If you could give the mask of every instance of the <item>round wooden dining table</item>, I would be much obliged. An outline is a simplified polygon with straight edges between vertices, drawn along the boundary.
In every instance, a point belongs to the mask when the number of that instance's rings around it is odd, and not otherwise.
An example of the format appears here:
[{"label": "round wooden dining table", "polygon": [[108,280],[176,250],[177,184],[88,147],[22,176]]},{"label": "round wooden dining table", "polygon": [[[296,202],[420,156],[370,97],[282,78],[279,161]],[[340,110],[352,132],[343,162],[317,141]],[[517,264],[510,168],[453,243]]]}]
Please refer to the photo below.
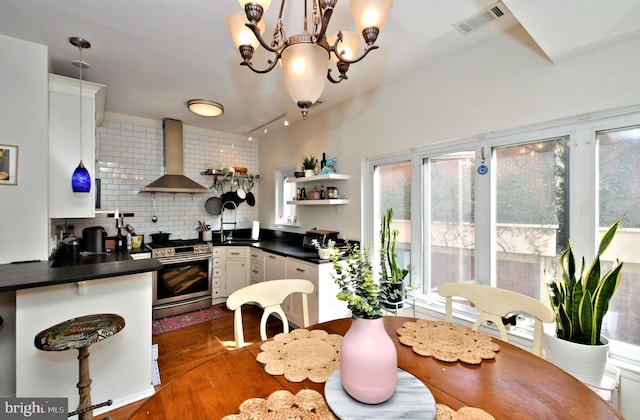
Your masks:
[{"label": "round wooden dining table", "polygon": [[[498,339],[492,339],[501,346],[494,360],[483,360],[480,364],[472,365],[459,362],[449,363],[416,354],[412,348],[399,343],[397,331],[406,321],[415,321],[416,318],[384,316],[384,326],[396,345],[398,357],[398,367],[412,374],[424,383],[432,393],[437,403],[444,404],[455,410],[468,406],[480,408],[499,419],[617,419],[622,417],[617,411],[581,382],[554,365],[527,351]],[[131,419],[219,419],[227,415],[237,413],[241,403],[249,398],[266,398],[275,391],[285,389],[294,394],[303,389],[313,389],[323,394],[325,383],[314,383],[307,379],[297,383],[290,382],[282,376],[273,376],[265,372],[264,365],[256,361],[261,342],[216,356],[187,372],[161,389],[136,410]],[[320,329],[345,336],[351,324],[351,319],[344,318],[314,325],[307,329]]]}]

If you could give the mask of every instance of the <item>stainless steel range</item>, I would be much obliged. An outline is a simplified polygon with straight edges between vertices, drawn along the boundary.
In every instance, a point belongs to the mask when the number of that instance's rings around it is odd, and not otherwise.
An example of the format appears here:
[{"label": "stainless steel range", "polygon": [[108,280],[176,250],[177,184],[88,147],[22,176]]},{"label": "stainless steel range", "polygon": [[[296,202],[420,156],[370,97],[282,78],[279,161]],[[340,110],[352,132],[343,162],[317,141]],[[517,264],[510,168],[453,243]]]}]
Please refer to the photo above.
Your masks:
[{"label": "stainless steel range", "polygon": [[204,243],[198,240],[172,240],[158,244],[154,243],[145,245],[151,250],[152,258],[156,258],[163,266],[154,276],[153,293],[153,319],[159,318],[211,307],[211,281],[213,248],[211,243]]}]

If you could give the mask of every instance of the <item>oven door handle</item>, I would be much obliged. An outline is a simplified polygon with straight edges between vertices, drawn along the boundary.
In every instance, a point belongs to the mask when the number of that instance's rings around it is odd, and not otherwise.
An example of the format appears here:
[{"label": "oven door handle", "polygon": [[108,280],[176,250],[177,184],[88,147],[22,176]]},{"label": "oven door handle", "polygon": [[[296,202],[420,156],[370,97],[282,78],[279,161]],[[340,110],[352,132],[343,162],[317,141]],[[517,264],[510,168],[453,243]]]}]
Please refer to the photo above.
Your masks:
[{"label": "oven door handle", "polygon": [[212,254],[198,254],[190,256],[179,256],[156,258],[160,263],[164,265],[177,264],[187,262],[192,262],[199,261],[208,260],[212,258]]}]

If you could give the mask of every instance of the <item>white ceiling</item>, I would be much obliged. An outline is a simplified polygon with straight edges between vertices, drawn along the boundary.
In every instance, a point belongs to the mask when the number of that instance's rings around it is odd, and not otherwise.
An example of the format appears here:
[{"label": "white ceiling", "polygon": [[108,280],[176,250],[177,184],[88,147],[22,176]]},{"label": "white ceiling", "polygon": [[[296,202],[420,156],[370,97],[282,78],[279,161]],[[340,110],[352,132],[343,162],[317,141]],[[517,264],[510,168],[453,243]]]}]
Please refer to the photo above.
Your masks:
[{"label": "white ceiling", "polygon": [[[70,36],[80,36],[90,41],[93,47],[83,52],[83,59],[92,66],[83,72],[83,79],[107,85],[106,111],[157,120],[167,117],[180,119],[187,125],[243,135],[284,113],[291,122],[300,119],[298,110],[286,93],[279,68],[261,76],[238,64],[241,59],[230,38],[225,21],[227,16],[242,9],[235,0],[0,0],[0,34],[44,45],[49,48],[50,72],[77,78],[79,70],[70,63],[78,58],[78,50],[67,41]],[[379,48],[349,70],[349,79],[337,85],[328,82],[320,99],[322,103],[310,111],[309,119],[317,111],[389,82],[472,45],[521,24],[552,62],[629,39],[640,35],[640,0],[502,0],[511,13],[465,36],[453,26],[492,5],[497,0],[396,0],[385,27],[377,41]],[[194,115],[186,107],[187,100],[197,98],[216,100],[224,105],[226,111],[221,117],[207,118]],[[355,30],[346,0],[339,0],[329,31]],[[301,32],[302,1],[288,1],[286,8],[296,19],[285,19],[285,29],[289,35]],[[266,16],[267,34],[271,34],[280,3],[274,0]],[[260,48],[252,61],[259,67],[267,66],[265,51]]]}]

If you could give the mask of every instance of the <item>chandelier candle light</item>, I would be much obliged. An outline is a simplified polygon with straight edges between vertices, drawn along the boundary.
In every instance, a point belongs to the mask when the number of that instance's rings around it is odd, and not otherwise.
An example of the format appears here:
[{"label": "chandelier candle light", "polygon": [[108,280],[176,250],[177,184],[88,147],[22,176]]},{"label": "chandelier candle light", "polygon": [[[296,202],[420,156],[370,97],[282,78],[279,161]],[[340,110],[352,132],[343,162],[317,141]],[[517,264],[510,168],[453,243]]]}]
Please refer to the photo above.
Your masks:
[{"label": "chandelier candle light", "polygon": [[73,192],[86,193],[90,192],[91,188],[91,177],[82,160],[83,154],[83,124],[82,111],[83,103],[82,99],[83,95],[82,86],[82,71],[83,67],[89,67],[88,64],[82,61],[82,50],[90,48],[91,44],[85,39],[78,37],[71,37],[69,40],[70,43],[78,48],[80,53],[78,62],[72,62],[79,67],[79,109],[80,131],[79,135],[80,139],[80,163],[74,171],[72,175],[71,183]]},{"label": "chandelier candle light", "polygon": [[[350,7],[353,16],[366,44],[361,56],[355,57],[360,39],[356,33],[343,31],[327,36],[326,31],[335,7],[337,0],[311,0],[312,8],[311,19],[307,13],[307,0],[304,0],[303,33],[286,37],[282,16],[286,0],[282,0],[271,44],[267,43],[262,36],[266,26],[262,18],[272,0],[238,0],[246,13],[239,12],[228,17],[227,22],[233,40],[243,59],[242,63],[256,73],[268,73],[280,61],[284,77],[285,86],[290,96],[301,110],[304,120],[313,103],[317,101],[324,89],[325,77],[333,83],[338,83],[348,78],[346,74],[350,65],[361,60],[371,51],[378,48],[375,44],[378,34],[384,27],[388,13],[393,5],[393,0],[351,0]],[[255,68],[251,60],[255,51],[260,45],[275,56],[267,61],[267,67],[261,69]],[[329,68],[330,56],[335,61],[339,74],[338,78],[333,77]],[[310,22],[312,31],[307,30]]]}]

